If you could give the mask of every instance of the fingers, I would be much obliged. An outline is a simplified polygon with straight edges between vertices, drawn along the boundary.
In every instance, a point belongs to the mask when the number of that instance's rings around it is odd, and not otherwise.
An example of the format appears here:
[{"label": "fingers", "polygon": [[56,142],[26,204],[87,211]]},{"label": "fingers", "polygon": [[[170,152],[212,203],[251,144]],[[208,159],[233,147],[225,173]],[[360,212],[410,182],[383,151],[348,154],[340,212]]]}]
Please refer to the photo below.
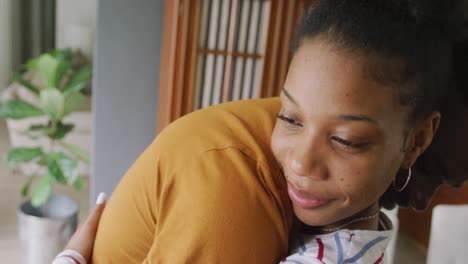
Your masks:
[{"label": "fingers", "polygon": [[96,201],[96,205],[100,205],[104,203],[105,202],[106,194],[103,192],[101,192],[98,196]]},{"label": "fingers", "polygon": [[89,259],[91,256],[93,246],[100,218],[104,210],[106,204],[105,193],[100,193],[96,202],[96,206],[92,210],[87,218],[84,222],[78,229],[72,237],[65,249],[69,249],[74,250],[80,253],[85,259]]},{"label": "fingers", "polygon": [[96,205],[86,220],[84,224],[89,228],[92,230],[97,230],[97,227],[99,223],[100,218],[104,210],[106,203],[106,194],[102,191],[98,196],[97,200],[96,201]]}]

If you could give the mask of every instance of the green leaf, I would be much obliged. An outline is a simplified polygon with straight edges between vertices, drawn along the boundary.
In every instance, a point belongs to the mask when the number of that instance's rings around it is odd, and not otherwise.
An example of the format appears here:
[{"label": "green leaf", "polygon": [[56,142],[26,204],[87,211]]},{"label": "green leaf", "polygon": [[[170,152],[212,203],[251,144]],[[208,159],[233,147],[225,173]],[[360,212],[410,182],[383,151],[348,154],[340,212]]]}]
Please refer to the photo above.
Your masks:
[{"label": "green leaf", "polygon": [[73,186],[77,191],[81,191],[85,188],[86,184],[86,183],[83,178],[82,176],[79,176],[75,181],[73,184]]},{"label": "green leaf", "polygon": [[49,137],[53,138],[51,139],[59,140],[65,137],[69,132],[73,130],[74,126],[73,124],[66,124],[58,123],[58,125],[56,129],[53,134],[49,134]]},{"label": "green leaf", "polygon": [[46,136],[51,137],[48,135],[54,134],[56,130],[54,127],[43,125],[31,125],[29,129],[25,131],[21,132],[21,134],[27,136],[32,139],[35,140],[39,139],[40,138]]},{"label": "green leaf", "polygon": [[63,91],[74,91],[79,92],[86,86],[88,82],[92,77],[92,70],[91,66],[83,66],[74,74],[73,75],[65,86]]},{"label": "green leaf", "polygon": [[90,157],[89,153],[85,150],[84,150],[79,147],[74,145],[68,144],[62,141],[58,141],[61,146],[68,151],[75,157],[80,160],[84,161],[86,164],[90,164]]},{"label": "green leaf", "polygon": [[60,60],[59,60],[55,58],[51,55],[46,53],[40,56],[37,63],[37,70],[42,80],[44,87],[47,88],[56,87],[57,71],[59,64]]},{"label": "green leaf", "polygon": [[47,53],[49,54],[55,58],[59,60],[71,60],[72,56],[72,50],[68,48],[64,48],[66,49],[59,49],[53,50]]},{"label": "green leaf", "polygon": [[35,162],[39,165],[45,167],[47,164],[47,156],[44,155],[42,156]]},{"label": "green leaf", "polygon": [[78,170],[77,161],[70,158],[66,156],[61,152],[55,152],[48,155],[47,161],[47,165],[49,172],[59,183],[64,184],[73,184],[76,180],[78,176]]},{"label": "green leaf", "polygon": [[19,119],[32,117],[43,116],[44,112],[40,109],[33,105],[19,99],[14,99],[0,104],[0,118],[7,119],[9,118],[14,119]]},{"label": "green leaf", "polygon": [[59,121],[63,117],[65,100],[64,95],[60,91],[55,88],[48,88],[40,92],[40,103],[43,110],[50,118],[51,120],[55,121]]},{"label": "green leaf", "polygon": [[25,67],[27,70],[32,71],[37,71],[39,58],[32,58],[34,59],[30,59],[26,62]]},{"label": "green leaf", "polygon": [[66,61],[60,61],[57,67],[57,70],[55,76],[55,87],[59,88],[65,75],[67,74],[71,67],[72,66],[70,62]]},{"label": "green leaf", "polygon": [[73,112],[76,111],[80,110],[82,106],[85,101],[85,96],[79,92],[78,92],[70,90],[64,93],[65,100],[64,103],[64,108],[63,117],[68,115]]},{"label": "green leaf", "polygon": [[42,205],[47,202],[47,201],[52,193],[52,178],[50,174],[44,174],[46,175],[42,176],[38,183],[35,187],[32,194],[31,200],[31,204],[35,207],[41,206]]},{"label": "green leaf", "polygon": [[35,86],[23,78],[23,76],[17,73],[13,73],[11,79],[12,77],[12,80],[24,87],[31,91],[32,92],[37,95],[39,95],[39,89]]},{"label": "green leaf", "polygon": [[58,140],[63,139],[69,132],[73,130],[74,126],[73,124],[64,124],[60,122],[58,123],[57,123],[56,127],[52,127],[52,125],[35,124],[30,126],[28,130],[24,131],[23,134],[31,138],[37,138],[41,136],[46,136],[52,138],[50,139]]},{"label": "green leaf", "polygon": [[36,158],[41,156],[44,155],[42,148],[38,147],[37,148],[17,147],[18,148],[14,148],[10,149],[6,156],[6,160],[7,164],[10,168],[14,168],[15,167],[20,163],[26,163],[31,161]]},{"label": "green leaf", "polygon": [[21,190],[21,196],[23,197],[27,197],[29,193],[29,191],[33,177],[32,175],[22,187]]},{"label": "green leaf", "polygon": [[[53,50],[45,54],[49,55],[58,61],[66,61],[70,62],[72,58],[72,53],[71,49],[66,48],[68,49]],[[41,60],[42,56],[38,56],[40,57],[33,58],[28,60],[25,65],[24,65],[27,70],[34,71],[38,71],[39,65],[39,61]]]},{"label": "green leaf", "polygon": [[47,129],[47,126],[42,124],[34,124],[30,126],[28,130],[31,131],[40,131],[45,129],[46,127]]}]

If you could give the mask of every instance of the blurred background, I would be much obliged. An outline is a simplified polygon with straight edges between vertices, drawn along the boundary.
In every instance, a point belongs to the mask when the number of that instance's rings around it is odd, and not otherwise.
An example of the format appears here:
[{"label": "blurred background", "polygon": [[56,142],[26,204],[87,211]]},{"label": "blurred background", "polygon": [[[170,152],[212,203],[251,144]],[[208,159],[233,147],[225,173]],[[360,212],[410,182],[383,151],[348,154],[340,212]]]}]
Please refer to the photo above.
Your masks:
[{"label": "blurred background", "polygon": [[[34,103],[34,97],[25,89],[14,80],[13,72],[23,75],[24,79],[36,84],[35,75],[24,66],[30,60],[53,50],[70,49],[84,62],[91,65],[96,27],[97,2],[92,0],[77,1],[63,0],[58,1],[52,0],[0,0],[0,98],[3,103],[12,98],[19,98]],[[25,166],[15,169],[9,168],[6,159],[7,154],[12,147],[30,147],[44,144],[44,142],[32,140],[23,133],[27,126],[41,120],[34,118],[0,120],[0,152],[1,158],[0,171],[0,254],[2,263],[20,263],[21,257],[25,255],[25,251],[21,247],[19,231],[20,221],[19,212],[20,206],[26,199],[21,196],[22,189],[29,183],[32,193],[39,182],[38,177],[33,177],[38,168],[34,166]],[[72,142],[88,152],[91,150],[93,116],[91,110],[91,84],[88,80],[85,94],[86,99],[78,111],[69,116],[67,121],[75,125],[74,131],[66,136],[67,141]],[[52,192],[58,194],[65,194],[78,201],[80,221],[86,215],[89,207],[90,186],[89,182],[90,168],[88,164],[82,163],[79,172],[83,177],[85,183],[79,192],[72,187],[54,184]]]}]

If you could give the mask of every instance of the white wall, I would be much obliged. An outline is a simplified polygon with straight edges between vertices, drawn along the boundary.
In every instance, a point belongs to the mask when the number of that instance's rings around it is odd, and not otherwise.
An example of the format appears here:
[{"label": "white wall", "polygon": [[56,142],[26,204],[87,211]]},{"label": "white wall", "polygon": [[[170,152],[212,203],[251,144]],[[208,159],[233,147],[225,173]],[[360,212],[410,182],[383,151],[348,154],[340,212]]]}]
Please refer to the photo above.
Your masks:
[{"label": "white wall", "polygon": [[[90,46],[89,49],[92,49],[93,45],[93,39],[96,26],[97,2],[96,0],[56,0],[56,47],[59,48],[70,47],[70,44],[74,44],[84,46]],[[84,30],[88,30],[90,34],[88,37]]]},{"label": "white wall", "polygon": [[0,0],[0,91],[4,89],[9,83],[12,69],[12,40],[11,29],[12,27],[11,22],[12,4],[12,0]]}]

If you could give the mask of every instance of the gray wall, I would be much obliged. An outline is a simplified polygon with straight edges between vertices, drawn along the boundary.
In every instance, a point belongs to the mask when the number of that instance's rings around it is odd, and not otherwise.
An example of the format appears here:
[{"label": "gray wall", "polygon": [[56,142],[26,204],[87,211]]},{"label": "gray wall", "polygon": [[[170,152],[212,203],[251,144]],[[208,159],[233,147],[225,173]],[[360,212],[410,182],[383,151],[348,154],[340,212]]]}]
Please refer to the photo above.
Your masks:
[{"label": "gray wall", "polygon": [[164,0],[98,0],[97,19],[97,30],[95,39],[93,94],[94,131],[92,161],[91,189],[90,198],[92,204],[99,192],[105,191],[109,196],[125,172],[150,142],[154,139],[159,75],[159,67],[164,5]]}]

